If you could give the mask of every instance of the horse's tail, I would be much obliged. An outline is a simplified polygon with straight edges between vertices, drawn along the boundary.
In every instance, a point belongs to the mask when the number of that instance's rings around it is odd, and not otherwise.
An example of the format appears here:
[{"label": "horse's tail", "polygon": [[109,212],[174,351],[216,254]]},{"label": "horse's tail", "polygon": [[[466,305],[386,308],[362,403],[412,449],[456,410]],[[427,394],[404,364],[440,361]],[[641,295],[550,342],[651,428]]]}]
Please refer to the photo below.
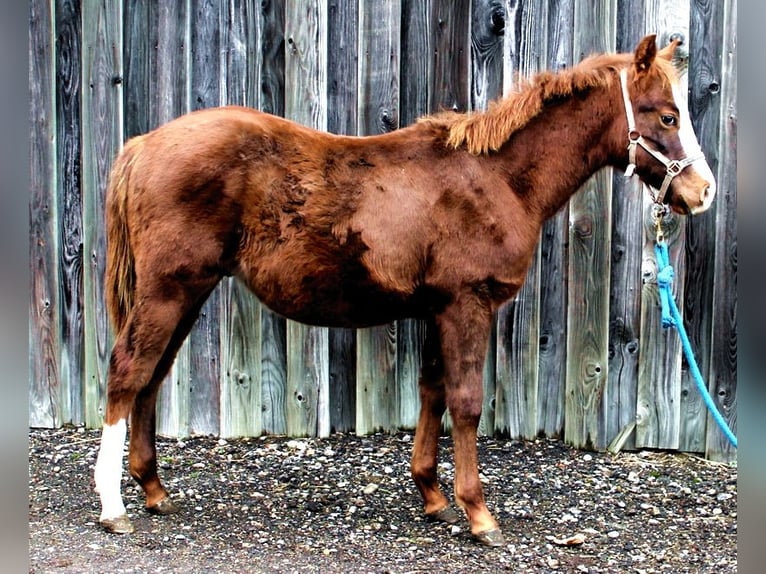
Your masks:
[{"label": "horse's tail", "polygon": [[141,149],[141,136],[129,140],[115,161],[110,174],[106,195],[106,219],[107,241],[105,287],[106,303],[115,333],[119,333],[125,323],[134,303],[135,281],[134,255],[131,243],[127,212],[131,181],[131,173],[135,160]]}]

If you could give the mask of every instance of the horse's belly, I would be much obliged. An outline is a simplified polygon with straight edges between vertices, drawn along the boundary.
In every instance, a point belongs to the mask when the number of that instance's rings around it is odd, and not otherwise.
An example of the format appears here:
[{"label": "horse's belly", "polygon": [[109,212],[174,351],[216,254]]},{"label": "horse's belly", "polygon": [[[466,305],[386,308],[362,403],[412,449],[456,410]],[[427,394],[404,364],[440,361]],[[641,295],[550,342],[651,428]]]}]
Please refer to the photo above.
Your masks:
[{"label": "horse's belly", "polygon": [[242,277],[261,302],[273,311],[289,319],[311,325],[335,327],[363,327],[384,324],[401,318],[423,316],[412,294],[387,291],[365,278],[348,277],[339,271],[303,275],[298,268],[290,273],[277,276],[262,272],[250,277]]}]

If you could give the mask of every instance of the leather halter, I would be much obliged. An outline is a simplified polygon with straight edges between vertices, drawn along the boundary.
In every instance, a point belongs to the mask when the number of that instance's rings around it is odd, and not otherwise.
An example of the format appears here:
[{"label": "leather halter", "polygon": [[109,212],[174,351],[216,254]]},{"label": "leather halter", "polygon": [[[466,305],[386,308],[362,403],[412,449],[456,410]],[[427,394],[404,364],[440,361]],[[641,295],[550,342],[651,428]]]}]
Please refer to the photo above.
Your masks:
[{"label": "leather halter", "polygon": [[637,145],[641,147],[666,167],[666,174],[662,184],[657,194],[653,199],[655,203],[662,204],[665,195],[673,178],[683,171],[687,166],[699,160],[704,159],[704,155],[701,149],[696,153],[679,160],[672,160],[660,152],[651,147],[636,129],[634,115],[628,90],[627,77],[628,68],[622,68],[620,74],[622,93],[627,117],[629,145],[629,162],[625,172],[626,177],[632,176],[636,168],[636,153]]}]

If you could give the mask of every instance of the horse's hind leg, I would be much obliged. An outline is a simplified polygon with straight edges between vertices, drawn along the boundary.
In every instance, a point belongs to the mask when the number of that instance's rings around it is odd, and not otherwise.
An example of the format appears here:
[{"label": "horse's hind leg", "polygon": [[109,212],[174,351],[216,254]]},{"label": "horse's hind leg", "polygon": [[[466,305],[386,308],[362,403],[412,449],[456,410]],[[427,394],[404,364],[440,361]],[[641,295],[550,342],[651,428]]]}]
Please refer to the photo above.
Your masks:
[{"label": "horse's hind leg", "polygon": [[[96,490],[99,494],[102,507],[100,523],[108,531],[119,533],[133,532],[133,527],[127,516],[120,492],[120,483],[122,472],[122,453],[127,431],[127,419],[133,409],[136,398],[142,391],[149,400],[146,404],[155,402],[151,395],[156,396],[156,389],[152,390],[156,371],[179,325],[192,307],[197,304],[197,297],[192,298],[185,292],[175,292],[176,298],[159,297],[155,295],[142,296],[146,291],[136,293],[137,304],[131,311],[115,342],[111,356],[108,375],[106,410],[100,448],[95,471]],[[145,428],[149,421],[139,415],[138,427]]]},{"label": "horse's hind leg", "polygon": [[151,513],[164,515],[173,513],[179,510],[160,481],[157,470],[157,459],[155,435],[156,431],[156,399],[161,384],[172,366],[179,348],[189,333],[207,296],[206,293],[194,307],[183,318],[178,325],[162,357],[158,363],[149,384],[137,394],[131,414],[131,426],[128,461],[130,474],[139,483],[145,494],[145,507]]},{"label": "horse's hind leg", "polygon": [[444,371],[437,328],[430,320],[427,325],[419,387],[421,406],[415,437],[411,462],[411,475],[424,501],[424,510],[428,519],[451,523],[455,523],[459,518],[457,514],[450,506],[438,483],[437,463],[438,445],[441,428],[441,420],[446,408],[443,376]]}]

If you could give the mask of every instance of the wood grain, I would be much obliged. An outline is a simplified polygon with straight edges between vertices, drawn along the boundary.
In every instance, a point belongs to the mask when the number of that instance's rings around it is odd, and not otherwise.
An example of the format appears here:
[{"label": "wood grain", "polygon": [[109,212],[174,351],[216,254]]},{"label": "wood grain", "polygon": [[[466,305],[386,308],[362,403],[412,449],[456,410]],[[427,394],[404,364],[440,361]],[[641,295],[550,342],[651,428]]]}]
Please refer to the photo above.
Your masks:
[{"label": "wood grain", "polygon": [[[264,432],[285,434],[285,397],[287,381],[287,359],[286,320],[263,306],[261,311],[262,411],[262,424]],[[260,88],[258,106],[263,111],[281,116],[285,115],[285,17],[284,2],[276,2],[269,0],[262,0],[257,22],[259,32],[260,48],[257,59],[260,70]]]},{"label": "wood grain", "polygon": [[[737,217],[736,183],[737,177],[736,147],[737,135],[737,66],[736,45],[737,0],[727,0],[724,4],[723,27],[720,127],[719,132],[719,167],[717,177],[718,186],[716,232],[713,307],[713,326],[710,375],[708,382],[708,388],[720,412],[732,431],[737,434]],[[729,461],[736,458],[736,452],[713,419],[708,412],[705,458],[721,461]]]},{"label": "wood grain", "polygon": [[[354,0],[330,0],[328,8],[328,46],[332,46],[327,55],[328,88],[327,101],[327,130],[332,133],[354,135],[358,133],[357,111],[359,4]],[[331,429],[336,432],[349,432],[355,429],[356,393],[356,334],[354,329],[334,328],[328,332],[329,360],[330,417]]]},{"label": "wood grain", "polygon": [[56,110],[54,104],[56,62],[53,35],[53,23],[55,19],[50,3],[39,0],[31,0],[29,7],[29,48],[30,156],[30,224],[29,254],[30,262],[29,341],[29,425],[35,427],[57,427],[64,422],[61,411],[59,355],[63,349],[60,336],[61,308],[59,301],[59,278],[57,266],[58,238],[57,230],[56,147]]},{"label": "wood grain", "polygon": [[62,422],[69,419],[82,421],[85,417],[83,401],[84,346],[83,287],[83,219],[82,156],[83,136],[80,130],[72,127],[82,125],[82,29],[80,7],[77,2],[58,2],[55,7],[56,27],[56,159],[59,176],[56,181],[58,228],[59,269],[57,274],[61,277],[59,299],[61,306],[61,354],[58,404],[61,409],[60,418]]},{"label": "wood grain", "polygon": [[[567,358],[565,440],[576,447],[603,449],[608,443],[606,424],[608,353],[608,317],[610,262],[609,257],[611,229],[611,170],[607,168],[594,175],[570,201],[570,238]],[[593,52],[614,51],[616,1],[594,3],[576,3],[575,8],[574,58],[578,61]]]},{"label": "wood grain", "polygon": [[[252,292],[242,282],[226,277],[221,284],[221,307],[220,311],[221,357],[220,434],[226,437],[259,436],[262,432],[262,418],[261,305]],[[256,24],[258,9],[254,0],[240,0],[226,3],[221,10],[221,84],[222,104],[256,107],[259,90],[258,65],[253,57],[257,52],[259,38]]]},{"label": "wood grain", "polygon": [[[388,132],[399,127],[399,108],[398,95],[400,39],[396,32],[401,16],[401,7],[398,1],[384,3],[371,0],[361,0],[359,7],[359,45],[357,122],[359,135],[371,135]],[[356,385],[356,434],[365,435],[380,429],[386,430],[398,428],[397,356],[396,323],[357,330]]]},{"label": "wood grain", "polygon": [[[303,2],[288,0],[285,9],[285,33],[286,43],[285,70],[285,115],[290,119],[321,130],[326,130],[327,122],[326,96],[327,92],[326,58],[327,50],[327,13],[317,0]],[[289,321],[287,327],[287,377],[286,402],[287,432],[292,435],[325,436],[330,432],[329,395],[329,352],[327,328],[311,327]]]},{"label": "wood grain", "polygon": [[[569,206],[567,203],[558,214],[544,223],[539,247],[540,265],[540,307],[537,427],[546,436],[562,436],[564,427],[568,277],[568,232]],[[557,0],[549,3],[548,10],[547,53],[547,68],[553,70],[559,70],[573,65],[574,0]]]},{"label": "wood grain", "polygon": [[82,3],[82,40],[84,58],[82,68],[82,82],[88,89],[82,91],[82,192],[83,242],[83,321],[84,343],[85,416],[88,426],[100,426],[105,406],[106,375],[112,336],[105,307],[103,277],[105,266],[106,241],[104,222],[104,196],[111,163],[122,142],[122,94],[121,29],[122,11],[120,2],[105,0],[90,0]]}]

